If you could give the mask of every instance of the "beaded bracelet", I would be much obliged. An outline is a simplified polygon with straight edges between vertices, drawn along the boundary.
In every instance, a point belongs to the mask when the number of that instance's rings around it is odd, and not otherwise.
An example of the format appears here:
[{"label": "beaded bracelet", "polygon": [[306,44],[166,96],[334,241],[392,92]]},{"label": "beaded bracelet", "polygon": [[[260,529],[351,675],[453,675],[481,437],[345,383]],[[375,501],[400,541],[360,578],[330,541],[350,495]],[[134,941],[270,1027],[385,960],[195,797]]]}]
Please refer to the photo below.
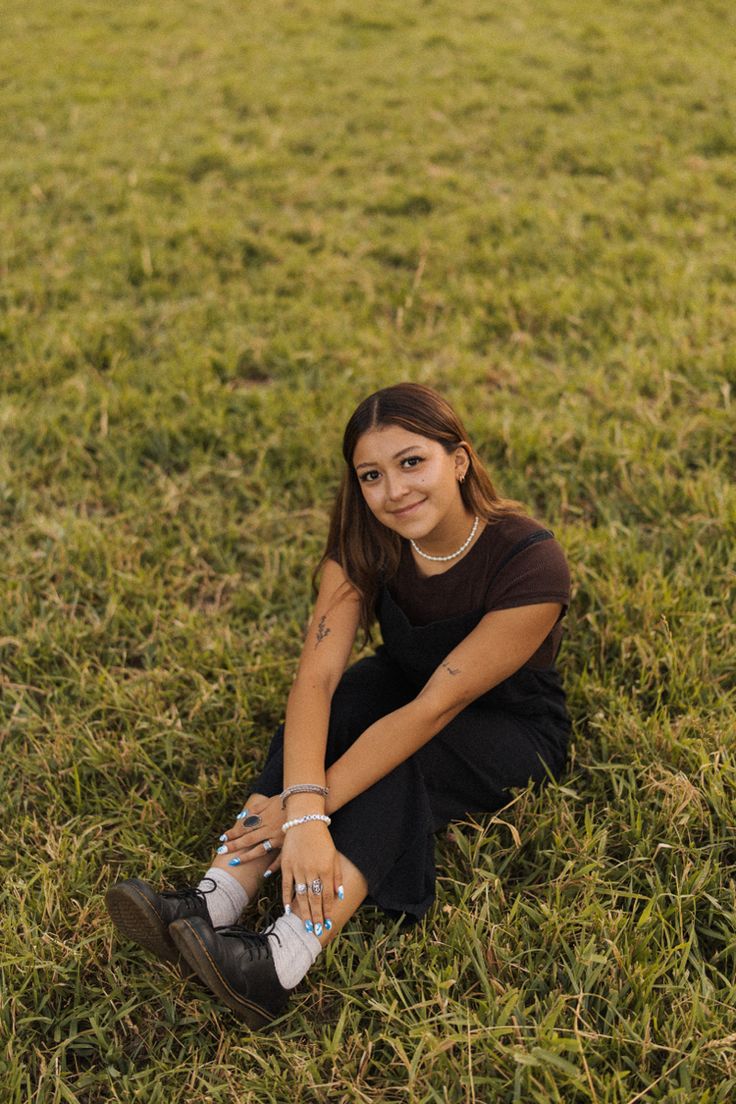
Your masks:
[{"label": "beaded bracelet", "polygon": [[329,826],[331,823],[331,817],[321,814],[309,814],[286,822],[281,826],[281,830],[285,833],[294,826],[309,822],[310,821],[319,821],[323,822]]},{"label": "beaded bracelet", "polygon": [[281,803],[282,809],[285,808],[286,801],[291,794],[308,793],[312,793],[321,795],[327,797],[329,792],[327,787],[314,784],[298,784],[286,788],[281,794]]}]

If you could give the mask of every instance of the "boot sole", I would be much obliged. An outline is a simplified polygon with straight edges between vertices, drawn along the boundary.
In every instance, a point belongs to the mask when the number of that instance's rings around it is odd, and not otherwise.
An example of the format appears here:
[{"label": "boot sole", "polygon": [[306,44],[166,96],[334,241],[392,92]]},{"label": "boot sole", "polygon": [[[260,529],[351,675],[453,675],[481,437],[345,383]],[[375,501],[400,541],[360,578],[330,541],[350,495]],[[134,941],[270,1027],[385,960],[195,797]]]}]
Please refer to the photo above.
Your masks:
[{"label": "boot sole", "polygon": [[124,935],[155,955],[159,959],[179,967],[184,977],[191,976],[191,972],[169,936],[168,931],[151,901],[136,885],[123,884],[109,889],[105,896],[105,904],[115,927]]},{"label": "boot sole", "polygon": [[198,934],[189,924],[185,918],[171,925],[169,931],[171,937],[182,956],[196,974],[212,992],[244,1022],[253,1029],[264,1029],[278,1017],[239,994],[232,988],[213,959],[208,949]]}]

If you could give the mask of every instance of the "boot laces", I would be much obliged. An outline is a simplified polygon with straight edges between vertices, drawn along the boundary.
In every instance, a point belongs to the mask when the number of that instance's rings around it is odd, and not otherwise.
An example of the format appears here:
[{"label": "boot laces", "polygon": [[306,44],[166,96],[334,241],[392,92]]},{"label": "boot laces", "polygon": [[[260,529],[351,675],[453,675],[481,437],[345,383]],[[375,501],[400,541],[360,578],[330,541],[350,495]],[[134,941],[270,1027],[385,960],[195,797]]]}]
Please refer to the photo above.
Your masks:
[{"label": "boot laces", "polygon": [[213,879],[209,878],[204,880],[211,882],[211,888],[205,889],[201,889],[197,886],[185,885],[178,887],[173,890],[160,892],[162,897],[180,899],[186,903],[193,904],[204,901],[205,895],[213,892],[216,888],[216,884]]},{"label": "boot laces", "polygon": [[263,932],[255,932],[244,925],[236,924],[215,927],[215,931],[222,935],[239,939],[247,949],[251,961],[264,959],[272,957],[269,945],[269,940],[274,937],[281,946],[281,940],[275,932],[269,929]]}]

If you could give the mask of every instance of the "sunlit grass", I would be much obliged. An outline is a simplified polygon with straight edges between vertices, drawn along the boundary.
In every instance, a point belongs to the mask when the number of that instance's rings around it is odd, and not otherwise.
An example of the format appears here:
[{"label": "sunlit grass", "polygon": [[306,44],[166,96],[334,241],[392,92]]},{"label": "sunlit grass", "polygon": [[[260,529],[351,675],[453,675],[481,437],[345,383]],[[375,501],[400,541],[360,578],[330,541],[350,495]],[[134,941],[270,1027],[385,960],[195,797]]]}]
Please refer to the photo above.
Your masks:
[{"label": "sunlit grass", "polygon": [[[727,1103],[736,1092],[733,615],[736,332],[732,15],[726,3],[526,1],[505,8],[474,0],[345,5],[334,1],[103,3],[95,0],[9,1],[0,38],[1,178],[0,445],[0,705],[3,879],[0,1092],[7,1104],[322,1102]],[[462,826],[438,842],[438,903],[418,928],[404,929],[366,908],[300,987],[292,1012],[270,1035],[251,1035],[201,990],[114,936],[100,900],[109,881],[127,873],[174,881],[195,878],[262,762],[295,669],[348,413],[367,392],[403,378],[436,385],[456,404],[500,488],[550,524],[569,555],[576,588],[561,660],[576,728],[569,774],[560,785],[521,795],[495,821]]]}]

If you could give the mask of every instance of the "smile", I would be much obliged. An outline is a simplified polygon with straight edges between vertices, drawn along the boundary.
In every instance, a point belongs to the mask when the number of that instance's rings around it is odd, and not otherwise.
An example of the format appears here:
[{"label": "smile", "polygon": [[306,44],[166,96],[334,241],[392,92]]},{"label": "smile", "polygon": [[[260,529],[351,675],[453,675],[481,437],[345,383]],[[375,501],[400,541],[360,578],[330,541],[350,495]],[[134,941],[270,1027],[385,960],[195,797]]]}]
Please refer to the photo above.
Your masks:
[{"label": "smile", "polygon": [[399,517],[403,517],[407,516],[418,508],[425,500],[421,500],[421,501],[401,510],[395,511],[392,512],[392,516]]}]

